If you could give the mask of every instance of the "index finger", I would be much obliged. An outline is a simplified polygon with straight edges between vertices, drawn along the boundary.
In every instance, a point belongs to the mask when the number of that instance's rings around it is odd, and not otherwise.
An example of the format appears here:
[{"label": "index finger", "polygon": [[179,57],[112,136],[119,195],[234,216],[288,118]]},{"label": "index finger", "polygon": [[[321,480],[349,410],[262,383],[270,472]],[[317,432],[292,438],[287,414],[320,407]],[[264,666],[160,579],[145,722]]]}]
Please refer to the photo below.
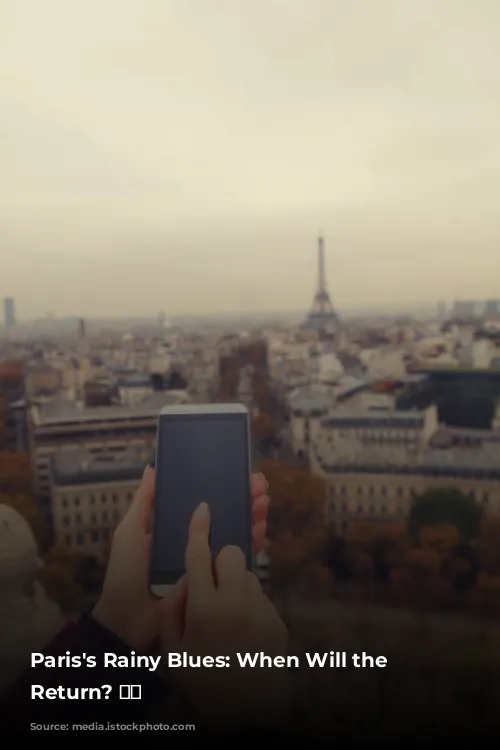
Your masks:
[{"label": "index finger", "polygon": [[214,579],[212,565],[212,556],[209,543],[210,523],[210,515],[207,503],[202,503],[193,514],[191,521],[185,559],[188,588],[191,594],[201,593],[214,588]]},{"label": "index finger", "polygon": [[131,504],[123,520],[129,523],[142,531],[149,531],[149,524],[151,516],[154,498],[155,484],[155,471],[150,466],[146,466],[141,483],[135,494]]}]

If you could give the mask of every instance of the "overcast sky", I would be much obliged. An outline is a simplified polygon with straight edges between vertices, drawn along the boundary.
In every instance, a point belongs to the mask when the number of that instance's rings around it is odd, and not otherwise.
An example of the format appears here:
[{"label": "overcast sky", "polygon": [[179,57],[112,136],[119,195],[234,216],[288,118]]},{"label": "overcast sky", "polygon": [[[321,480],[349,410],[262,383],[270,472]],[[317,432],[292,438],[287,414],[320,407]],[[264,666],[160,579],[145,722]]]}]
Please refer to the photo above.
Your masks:
[{"label": "overcast sky", "polygon": [[436,302],[458,298],[500,298],[500,0],[80,0],[0,0],[0,295],[15,297],[21,319],[53,312],[60,315],[139,315],[264,310],[299,310],[310,305],[315,283],[315,245],[318,231],[325,234],[329,288],[336,307],[343,309]]}]

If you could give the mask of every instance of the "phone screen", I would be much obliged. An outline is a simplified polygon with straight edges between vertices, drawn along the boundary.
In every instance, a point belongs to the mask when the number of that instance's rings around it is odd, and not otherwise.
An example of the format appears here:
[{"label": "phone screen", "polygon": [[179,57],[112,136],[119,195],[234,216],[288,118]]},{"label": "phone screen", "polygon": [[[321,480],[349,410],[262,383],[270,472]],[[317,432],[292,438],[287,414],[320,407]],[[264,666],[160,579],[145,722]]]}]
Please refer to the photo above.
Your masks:
[{"label": "phone screen", "polygon": [[156,461],[156,480],[150,582],[152,586],[173,585],[185,573],[185,556],[190,521],[193,513],[201,502],[209,504],[211,520],[210,544],[214,559],[224,546],[233,545],[240,547],[246,556],[248,569],[252,568],[252,536],[248,412],[220,413],[163,414],[159,416]]}]

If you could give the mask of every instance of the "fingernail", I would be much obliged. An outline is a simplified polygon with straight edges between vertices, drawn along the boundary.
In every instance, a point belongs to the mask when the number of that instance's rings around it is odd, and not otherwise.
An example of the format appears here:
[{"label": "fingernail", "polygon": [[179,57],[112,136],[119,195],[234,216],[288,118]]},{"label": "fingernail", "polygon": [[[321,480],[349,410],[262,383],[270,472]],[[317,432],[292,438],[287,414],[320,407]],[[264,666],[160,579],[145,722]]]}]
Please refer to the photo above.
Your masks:
[{"label": "fingernail", "polygon": [[209,511],[209,507],[207,503],[201,503],[197,508],[193,514],[193,518],[197,520],[204,521],[208,520],[210,515]]}]

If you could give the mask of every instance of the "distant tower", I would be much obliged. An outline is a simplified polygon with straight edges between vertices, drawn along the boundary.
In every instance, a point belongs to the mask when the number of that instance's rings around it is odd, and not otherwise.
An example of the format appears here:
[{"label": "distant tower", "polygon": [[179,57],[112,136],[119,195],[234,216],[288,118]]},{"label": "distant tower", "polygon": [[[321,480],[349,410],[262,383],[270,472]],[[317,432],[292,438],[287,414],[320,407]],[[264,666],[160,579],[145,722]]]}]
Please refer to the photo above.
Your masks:
[{"label": "distant tower", "polygon": [[84,319],[79,319],[78,324],[78,331],[80,339],[85,340],[86,338],[86,324]]},{"label": "distant tower", "polygon": [[324,241],[322,237],[318,238],[318,287],[314,299],[312,309],[306,321],[306,326],[330,333],[339,333],[341,326],[340,318],[334,309],[327,290],[324,257]]},{"label": "distant tower", "polygon": [[10,327],[15,326],[16,322],[15,311],[15,302],[13,298],[6,298],[4,301],[4,319],[5,327]]}]

